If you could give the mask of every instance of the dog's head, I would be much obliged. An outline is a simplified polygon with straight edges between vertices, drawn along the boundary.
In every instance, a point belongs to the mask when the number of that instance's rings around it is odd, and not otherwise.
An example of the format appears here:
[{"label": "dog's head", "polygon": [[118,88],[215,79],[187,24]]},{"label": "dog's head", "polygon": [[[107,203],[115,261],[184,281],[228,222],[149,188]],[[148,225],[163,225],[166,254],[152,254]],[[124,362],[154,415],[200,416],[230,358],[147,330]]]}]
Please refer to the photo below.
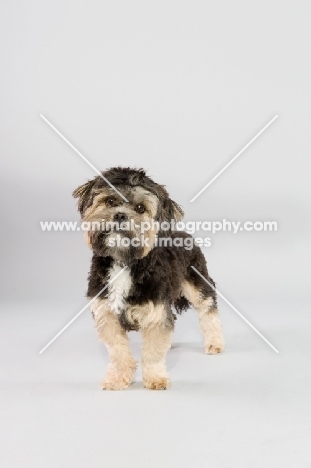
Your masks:
[{"label": "dog's head", "polygon": [[127,263],[132,260],[142,258],[148,254],[155,244],[156,236],[166,237],[170,235],[173,223],[180,221],[183,217],[183,212],[179,205],[172,200],[164,186],[157,184],[145,174],[143,169],[138,170],[130,168],[114,167],[102,173],[103,177],[98,176],[79,187],[73,192],[73,196],[78,199],[78,206],[83,223],[87,223],[86,242],[95,253],[101,256],[110,256],[120,261]]}]

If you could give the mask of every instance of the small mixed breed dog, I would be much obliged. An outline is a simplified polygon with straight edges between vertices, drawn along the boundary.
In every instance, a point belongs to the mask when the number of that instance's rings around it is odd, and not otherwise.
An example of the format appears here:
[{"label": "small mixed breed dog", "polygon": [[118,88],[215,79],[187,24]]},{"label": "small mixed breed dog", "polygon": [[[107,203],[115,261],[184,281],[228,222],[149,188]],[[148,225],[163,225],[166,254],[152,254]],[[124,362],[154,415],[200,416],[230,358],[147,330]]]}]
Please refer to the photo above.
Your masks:
[{"label": "small mixed breed dog", "polygon": [[[173,230],[172,226],[183,218],[183,212],[179,205],[171,200],[165,187],[156,183],[140,169],[116,167],[102,173],[107,182],[99,176],[79,187],[72,194],[78,201],[78,207],[83,222],[87,222],[92,228],[85,231],[86,241],[93,252],[87,295],[90,300],[97,296],[91,305],[92,311],[99,337],[106,345],[109,353],[110,363],[102,384],[103,389],[117,390],[126,389],[133,381],[137,364],[130,351],[127,331],[140,330],[142,334],[142,370],[144,387],[152,389],[168,389],[170,382],[165,362],[167,352],[171,346],[175,316],[172,307],[179,313],[186,309],[192,304],[198,313],[200,328],[204,337],[205,353],[214,354],[224,351],[224,342],[217,307],[216,292],[190,266],[195,267],[211,284],[215,284],[208,274],[205,258],[199,247],[195,245],[190,249],[183,246],[191,236],[184,232]],[[99,224],[104,228],[98,229]]]}]

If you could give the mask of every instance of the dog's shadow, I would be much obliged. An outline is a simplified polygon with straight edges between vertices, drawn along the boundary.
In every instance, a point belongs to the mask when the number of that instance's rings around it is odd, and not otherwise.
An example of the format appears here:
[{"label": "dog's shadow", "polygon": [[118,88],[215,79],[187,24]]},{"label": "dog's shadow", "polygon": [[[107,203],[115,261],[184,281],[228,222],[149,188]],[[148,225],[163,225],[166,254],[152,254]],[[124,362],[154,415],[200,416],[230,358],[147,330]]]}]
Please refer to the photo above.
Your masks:
[{"label": "dog's shadow", "polygon": [[191,352],[199,353],[201,354],[203,353],[204,355],[203,342],[202,344],[198,342],[173,342],[169,352],[175,350],[191,350]]},{"label": "dog's shadow", "polygon": [[188,352],[205,355],[203,345],[197,342],[190,343],[192,342],[173,342],[173,343],[169,351],[167,356],[168,366],[170,369],[174,368],[179,361],[181,358],[182,360],[184,353],[190,353]]},{"label": "dog's shadow", "polygon": [[[203,357],[205,354],[203,346],[203,343],[197,342],[173,342],[171,347],[168,351],[166,360],[167,362],[167,366],[169,371],[174,368],[179,362],[179,361],[184,359],[184,355],[190,353],[201,354]],[[141,367],[141,342],[134,342],[131,347],[135,358]]]}]

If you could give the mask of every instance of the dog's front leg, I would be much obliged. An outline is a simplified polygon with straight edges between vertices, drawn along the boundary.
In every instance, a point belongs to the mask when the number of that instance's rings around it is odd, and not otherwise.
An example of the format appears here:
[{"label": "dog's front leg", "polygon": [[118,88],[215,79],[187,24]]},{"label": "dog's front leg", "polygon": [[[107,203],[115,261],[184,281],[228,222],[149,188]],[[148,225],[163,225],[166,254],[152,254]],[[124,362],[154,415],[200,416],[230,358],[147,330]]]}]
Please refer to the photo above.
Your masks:
[{"label": "dog's front leg", "polygon": [[171,345],[172,339],[172,329],[163,323],[152,323],[142,329],[143,346],[142,355],[142,363],[143,381],[144,387],[156,390],[162,390],[167,389],[170,385],[169,376],[166,367],[166,354]]},{"label": "dog's front leg", "polygon": [[95,308],[94,314],[95,324],[99,337],[105,344],[108,350],[110,361],[105,377],[101,385],[102,389],[113,390],[119,390],[126,389],[133,381],[136,368],[136,362],[132,356],[129,345],[129,341],[126,333],[121,327],[117,316],[104,305]]}]

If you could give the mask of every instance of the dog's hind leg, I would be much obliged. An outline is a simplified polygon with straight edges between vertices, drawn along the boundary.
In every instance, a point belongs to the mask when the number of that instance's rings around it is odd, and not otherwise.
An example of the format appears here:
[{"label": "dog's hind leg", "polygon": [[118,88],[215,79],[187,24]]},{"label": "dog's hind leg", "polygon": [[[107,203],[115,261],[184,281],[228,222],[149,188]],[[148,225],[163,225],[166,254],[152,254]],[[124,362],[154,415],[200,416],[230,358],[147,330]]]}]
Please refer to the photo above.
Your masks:
[{"label": "dog's hind leg", "polygon": [[222,332],[220,318],[218,313],[216,297],[215,293],[210,286],[208,289],[201,280],[201,285],[197,280],[196,284],[190,280],[183,283],[182,294],[191,302],[198,313],[200,328],[204,338],[204,349],[207,354],[215,354],[220,353],[225,349],[225,344]]},{"label": "dog's hind leg", "polygon": [[104,342],[108,350],[110,361],[105,377],[101,385],[102,389],[113,390],[119,390],[126,389],[133,381],[136,368],[136,362],[132,356],[129,345],[129,341],[126,332],[120,325],[118,317],[110,309],[106,300],[97,300],[91,305],[96,327],[100,340]]},{"label": "dog's hind leg", "polygon": [[198,312],[200,328],[202,333],[204,337],[204,349],[207,354],[215,354],[220,353],[224,350],[225,346],[224,338],[221,327],[221,323],[219,315],[218,310],[214,302],[213,298],[210,297],[206,299],[203,299],[197,304],[196,309]]}]

